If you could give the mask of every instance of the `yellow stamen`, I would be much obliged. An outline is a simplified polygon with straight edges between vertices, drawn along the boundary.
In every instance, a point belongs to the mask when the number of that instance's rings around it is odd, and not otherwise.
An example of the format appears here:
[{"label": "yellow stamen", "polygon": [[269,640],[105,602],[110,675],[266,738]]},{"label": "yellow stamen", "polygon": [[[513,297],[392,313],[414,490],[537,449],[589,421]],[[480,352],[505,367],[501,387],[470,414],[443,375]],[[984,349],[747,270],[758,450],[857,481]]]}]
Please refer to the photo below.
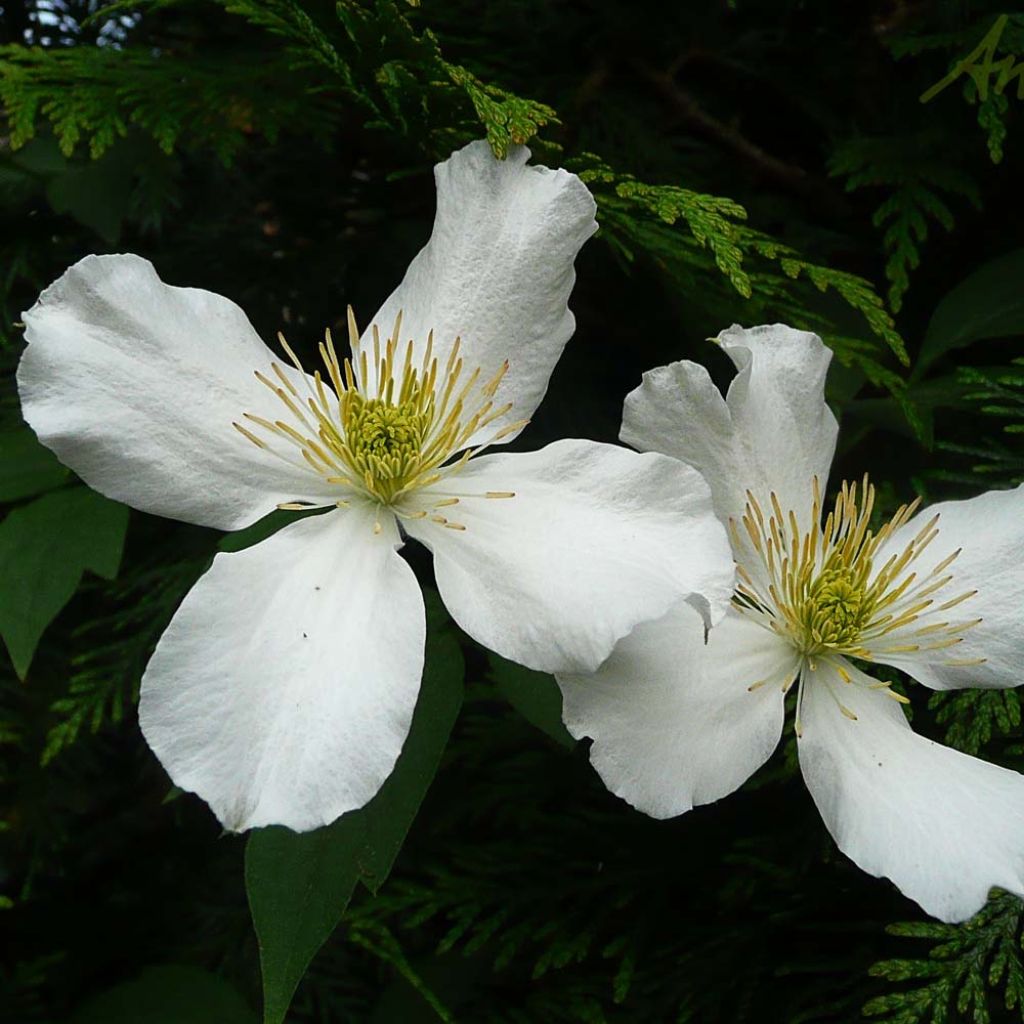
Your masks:
[{"label": "yellow stamen", "polygon": [[751,553],[753,562],[737,566],[738,583],[733,605],[791,642],[813,672],[819,658],[832,664],[845,684],[852,681],[839,658],[871,659],[891,655],[943,650],[961,643],[963,634],[980,620],[955,622],[941,614],[971,598],[977,591],[967,591],[942,602],[941,596],[955,579],[951,569],[961,551],[947,553],[931,567],[920,570],[919,563],[940,534],[939,515],[933,516],[875,571],[877,556],[916,511],[918,501],[901,507],[890,521],[876,531],[870,523],[876,492],[866,476],[861,483],[844,481],[823,526],[819,481],[813,481],[809,526],[802,530],[796,510],[784,509],[774,491],[768,495],[769,515],[749,490],[744,515],[728,524],[737,550]]},{"label": "yellow stamen", "polygon": [[[236,422],[233,426],[254,445],[316,472],[325,483],[362,492],[368,499],[410,518],[421,518],[419,509],[408,505],[414,493],[456,474],[480,448],[467,447],[489,425],[501,419],[504,424],[481,447],[499,441],[522,428],[527,421],[505,422],[511,403],[495,406],[493,400],[509,368],[507,360],[485,381],[480,367],[470,370],[465,365],[457,337],[440,372],[431,332],[418,365],[413,341],[401,342],[402,313],[398,313],[390,336],[383,339],[374,325],[369,346],[363,346],[351,307],[346,318],[352,358],[340,359],[329,329],[318,347],[324,369],[310,377],[283,335],[278,336],[282,348],[302,380],[293,379],[276,361],[270,364],[270,373],[256,372],[256,377],[289,413],[285,418],[272,420],[246,411],[243,417],[267,434],[299,450],[287,456],[273,450],[267,439]],[[427,507],[436,509],[459,503],[460,498],[440,493]],[[514,498],[513,491],[489,491],[461,497]],[[452,529],[466,529],[428,512],[423,516]],[[307,507],[297,501],[281,507]]]}]

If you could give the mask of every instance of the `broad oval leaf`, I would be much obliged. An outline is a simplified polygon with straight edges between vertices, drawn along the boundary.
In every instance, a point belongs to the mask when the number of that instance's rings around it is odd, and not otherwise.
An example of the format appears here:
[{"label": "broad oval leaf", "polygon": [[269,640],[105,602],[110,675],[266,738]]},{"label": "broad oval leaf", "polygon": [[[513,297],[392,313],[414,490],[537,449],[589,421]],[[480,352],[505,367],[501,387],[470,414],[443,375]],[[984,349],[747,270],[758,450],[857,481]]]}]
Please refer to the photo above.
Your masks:
[{"label": "broad oval leaf", "polygon": [[562,698],[554,677],[548,674],[532,670],[490,653],[490,673],[496,687],[515,709],[532,725],[545,733],[561,746],[571,749],[576,746],[576,742],[566,728],[562,720]]},{"label": "broad oval leaf", "polygon": [[49,449],[40,443],[31,429],[26,426],[0,432],[0,502],[9,502],[40,494],[65,482],[70,478],[70,471],[59,462]]},{"label": "broad oval leaf", "polygon": [[113,578],[118,572],[129,515],[127,507],[112,501],[82,486],[54,491],[10,512],[0,525],[0,631],[19,677],[25,677],[41,635],[73,595],[86,568],[105,578]]},{"label": "broad oval leaf", "polygon": [[256,1017],[236,990],[218,976],[193,967],[180,965],[160,965],[146,968],[138,978],[115,986],[91,999],[71,1017],[69,1024],[202,1024],[255,1024]]},{"label": "broad oval leaf", "polygon": [[937,306],[929,323],[915,369],[915,376],[919,376],[934,361],[950,351],[967,346],[975,341],[1024,334],[1024,249],[1017,249],[985,264],[952,289]]}]

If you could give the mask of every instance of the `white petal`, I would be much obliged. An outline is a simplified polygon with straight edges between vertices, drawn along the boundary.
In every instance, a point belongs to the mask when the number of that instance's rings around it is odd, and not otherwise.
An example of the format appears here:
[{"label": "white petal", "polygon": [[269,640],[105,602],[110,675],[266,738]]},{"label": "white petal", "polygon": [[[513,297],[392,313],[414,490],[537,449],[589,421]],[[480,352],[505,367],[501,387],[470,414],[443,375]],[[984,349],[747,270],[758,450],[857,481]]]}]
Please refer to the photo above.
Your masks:
[{"label": "white petal", "polygon": [[284,407],[253,375],[257,369],[268,375],[273,357],[236,304],[211,292],[163,285],[149,261],[130,255],[85,257],[42,293],[34,308],[24,314],[28,346],[17,373],[24,416],[44,444],[97,491],[142,510],[220,529],[237,529],[262,517],[280,502],[308,499],[333,500],[314,472],[287,463],[256,447],[231,426],[248,411],[277,420]]},{"label": "white petal", "polygon": [[303,519],[255,546],[234,554],[221,554],[186,598],[160,641],[143,679],[139,719],[147,740],[176,784],[203,797],[226,828],[237,830],[277,823],[302,832],[325,824],[370,800],[392,770],[408,731],[422,672],[425,632],[423,601],[413,572],[395,550],[400,541],[392,517],[385,517],[377,534],[373,510],[356,508]]},{"label": "white petal", "polygon": [[[843,684],[833,668],[824,665],[806,680],[802,709],[803,733],[798,746],[803,775],[826,825],[841,850],[869,874],[887,877],[928,913],[945,921],[963,921],[982,907],[993,885],[1024,895],[1024,777],[913,734],[899,705],[879,690],[869,690],[870,678],[846,665],[855,682]],[[837,700],[858,717],[854,721],[841,713]]]},{"label": "white petal", "polygon": [[[925,685],[939,690],[966,687],[1010,688],[1022,683],[1021,670],[1024,660],[1024,549],[1024,485],[1012,490],[988,492],[972,499],[939,503],[920,512],[876,554],[875,565],[882,566],[891,553],[899,551],[937,514],[938,534],[920,557],[919,575],[924,578],[932,568],[959,548],[961,552],[942,574],[954,577],[933,599],[936,606],[900,636],[898,643],[917,643],[927,648],[928,642],[942,637],[910,635],[914,629],[939,621],[962,624],[981,618],[981,622],[963,630],[961,643],[946,649],[919,651],[890,656],[877,654],[877,660],[895,664]],[[952,608],[944,611],[941,604],[974,589],[978,593]],[[983,664],[954,664],[985,659]]]},{"label": "white petal", "polygon": [[[452,530],[425,519],[408,521],[405,528],[434,551],[437,583],[448,610],[467,633],[501,655],[541,671],[587,672],[596,669],[617,642],[639,622],[659,617],[681,598],[689,599],[709,624],[723,616],[731,595],[733,568],[724,530],[714,516],[706,484],[695,471],[671,459],[582,440],[562,440],[534,453],[492,455],[473,460],[449,482],[463,496],[457,506],[439,510],[466,529]],[[512,498],[484,498],[485,492],[516,492]]]},{"label": "white petal", "polygon": [[[511,365],[494,399],[495,407],[514,402],[508,420],[528,419],[542,400],[552,371],[574,329],[574,318],[566,305],[575,280],[574,257],[596,228],[594,200],[576,174],[527,164],[529,149],[514,146],[505,161],[497,161],[486,142],[477,140],[436,166],[437,208],[431,239],[410,265],[403,280],[373,319],[384,338],[390,334],[397,314],[402,311],[402,341],[413,340],[415,353],[420,354],[431,330],[442,369],[455,339],[459,336],[467,374],[480,366],[482,382],[492,378],[507,359]],[[492,437],[498,428],[493,424],[482,440]]]},{"label": "white petal", "polygon": [[667,818],[718,799],[734,791],[768,759],[780,739],[784,713],[784,686],[798,666],[796,652],[777,636],[733,610],[710,632],[706,645],[703,623],[692,609],[681,603],[658,621],[642,624],[618,643],[609,659],[591,676],[557,676],[563,695],[563,719],[574,737],[594,737],[589,757],[608,789],[652,817]]},{"label": "white petal", "polygon": [[711,488],[716,513],[723,521],[742,515],[746,503],[745,490],[749,488],[756,490],[763,486],[763,471],[750,463],[738,442],[730,411],[721,393],[703,366],[690,361],[680,361],[643,373],[642,384],[626,396],[620,438],[639,451],[659,452],[681,460],[699,470]]},{"label": "white petal", "polygon": [[744,329],[733,325],[717,339],[739,369],[724,401],[703,366],[685,360],[645,373],[642,385],[626,397],[621,439],[639,450],[661,451],[700,469],[711,486],[717,514],[724,520],[742,515],[748,488],[763,501],[774,490],[783,508],[809,520],[813,478],[817,476],[824,491],[835,447],[837,423],[824,400],[824,384],[831,353],[816,335],[780,325]]}]

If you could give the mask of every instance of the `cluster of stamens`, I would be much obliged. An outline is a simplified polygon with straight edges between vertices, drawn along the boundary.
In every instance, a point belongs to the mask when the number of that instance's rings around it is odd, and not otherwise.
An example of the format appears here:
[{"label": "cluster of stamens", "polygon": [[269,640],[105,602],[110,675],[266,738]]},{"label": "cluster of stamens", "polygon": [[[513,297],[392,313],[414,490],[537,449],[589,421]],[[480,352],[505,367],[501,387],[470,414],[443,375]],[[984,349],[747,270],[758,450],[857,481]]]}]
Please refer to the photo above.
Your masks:
[{"label": "cluster of stamens", "polygon": [[[508,368],[507,360],[489,380],[481,382],[481,368],[467,372],[457,337],[442,367],[433,352],[433,333],[428,336],[422,359],[415,366],[413,341],[400,349],[401,312],[397,317],[391,336],[383,343],[375,325],[372,331],[372,353],[363,349],[351,308],[347,318],[352,357],[339,358],[329,329],[318,348],[327,375],[316,369],[311,379],[282,334],[278,339],[298,373],[298,380],[272,362],[272,378],[258,371],[255,376],[281,401],[289,416],[274,421],[247,411],[243,417],[268,438],[237,422],[233,426],[255,445],[319,475],[322,480],[343,490],[362,492],[369,499],[409,519],[426,517],[453,529],[465,529],[436,510],[459,503],[459,497],[444,495],[427,508],[412,508],[405,500],[413,493],[459,471],[485,444],[470,449],[466,447],[481,431],[508,415],[512,403],[495,405],[494,397]],[[491,444],[522,428],[524,420],[502,426],[486,443]],[[513,492],[487,492],[483,497],[496,498],[513,497]],[[272,440],[284,440],[289,446],[284,453],[268,443]],[[307,502],[289,502],[281,508],[306,508]]]},{"label": "cluster of stamens", "polygon": [[[818,659],[830,661],[846,683],[851,679],[840,658],[886,661],[888,656],[947,650],[961,643],[964,632],[981,621],[945,615],[974,595],[976,590],[950,594],[954,575],[947,571],[959,556],[959,548],[925,571],[919,561],[940,532],[936,514],[899,550],[889,555],[883,565],[875,567],[879,551],[912,517],[920,501],[901,506],[891,520],[875,532],[870,526],[876,491],[865,476],[859,492],[856,483],[843,483],[832,510],[821,525],[822,503],[816,478],[809,527],[801,531],[795,512],[784,512],[774,492],[766,511],[748,490],[744,516],[729,522],[737,550],[752,550],[757,562],[749,566],[739,565],[735,607],[786,639],[799,655],[798,666],[782,687],[788,690],[805,664],[813,671]],[[946,665],[978,664],[985,659],[944,659]],[[876,685],[898,700],[905,699],[881,681]]]}]

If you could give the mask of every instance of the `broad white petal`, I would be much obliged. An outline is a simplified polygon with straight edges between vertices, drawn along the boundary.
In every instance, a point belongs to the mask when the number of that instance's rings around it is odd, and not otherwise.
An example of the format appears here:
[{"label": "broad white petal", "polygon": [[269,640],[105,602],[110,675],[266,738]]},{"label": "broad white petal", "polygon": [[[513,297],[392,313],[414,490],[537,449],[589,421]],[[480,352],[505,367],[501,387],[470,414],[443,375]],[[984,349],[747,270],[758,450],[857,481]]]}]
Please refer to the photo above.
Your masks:
[{"label": "broad white petal", "polygon": [[794,649],[774,634],[732,610],[706,637],[701,618],[688,606],[680,603],[660,620],[642,624],[617,644],[609,659],[593,675],[559,675],[565,725],[576,738],[593,737],[590,758],[608,789],[651,817],[668,818],[733,792],[768,759],[780,739],[784,713],[783,684],[791,679],[798,660]]},{"label": "broad white petal", "polygon": [[726,395],[739,443],[748,454],[749,461],[761,468],[767,485],[776,493],[783,508],[795,510],[799,519],[809,500],[809,482],[816,476],[824,492],[835,448],[839,425],[824,399],[825,380],[832,354],[817,335],[778,324],[745,329],[735,325],[722,333],[717,340],[739,370]]},{"label": "broad white petal", "polygon": [[413,572],[395,550],[400,541],[392,517],[381,518],[378,534],[372,509],[358,507],[299,520],[258,545],[237,553],[220,555],[185,599],[159,643],[142,681],[140,720],[145,737],[177,786],[202,796],[226,828],[236,831],[278,823],[302,832],[326,824],[371,799],[392,770],[408,731],[422,673],[425,633],[424,604]]},{"label": "broad white petal", "polygon": [[269,375],[274,356],[254,332],[244,313],[230,300],[206,291],[164,285],[149,262],[134,255],[86,256],[43,292],[35,306],[24,314],[28,346],[17,371],[23,414],[42,441],[95,490],[141,510],[225,530],[239,529],[273,510],[277,503],[298,500],[334,500],[315,473],[277,458],[255,446],[232,427],[247,411],[277,420],[285,410],[277,398],[254,378],[255,369]]},{"label": "broad white petal", "polygon": [[[415,356],[420,357],[431,330],[439,366],[443,369],[456,337],[460,338],[466,376],[480,366],[482,383],[493,377],[508,359],[509,369],[494,398],[495,407],[514,402],[508,420],[528,419],[542,400],[552,371],[575,327],[567,303],[575,280],[574,259],[583,244],[596,229],[594,199],[577,176],[566,171],[527,165],[529,149],[513,146],[506,160],[498,161],[485,141],[469,143],[435,168],[437,207],[432,237],[410,265],[403,280],[371,321],[388,338],[398,313],[402,313],[401,341],[413,340]],[[495,423],[478,440],[489,440],[499,429]]]},{"label": "broad white petal", "polygon": [[[933,742],[912,732],[900,705],[880,691],[868,689],[872,680],[847,664],[853,683],[843,683],[833,667],[823,665],[805,681],[799,754],[803,776],[828,829],[842,851],[870,875],[887,877],[929,914],[949,922],[965,920],[983,906],[993,885],[1024,895],[1024,777]],[[841,713],[837,701],[857,716],[855,721]]]},{"label": "broad white petal", "polygon": [[[898,552],[937,514],[938,534],[921,555],[917,567],[923,583],[933,568],[959,548],[959,556],[940,574],[954,577],[933,599],[935,605],[924,613],[919,621],[901,633],[896,644],[921,644],[922,650],[894,655],[877,654],[877,660],[897,665],[920,682],[937,690],[965,687],[1009,688],[1021,684],[1024,659],[1024,492],[1024,485],[1012,490],[988,492],[969,500],[938,503],[920,512],[890,540],[874,559],[880,567],[893,552]],[[982,619],[962,632],[962,642],[950,648],[928,650],[929,644],[940,641],[946,634],[914,635],[914,628],[925,628],[937,622],[966,623]],[[946,602],[975,589],[978,593],[949,609],[940,607]],[[980,664],[958,664],[986,659]]]},{"label": "broad white petal", "polygon": [[[448,610],[467,633],[501,655],[541,671],[592,672],[637,623],[660,616],[681,599],[690,600],[709,625],[723,616],[732,593],[733,567],[724,530],[713,514],[707,486],[695,471],[669,458],[581,440],[562,440],[534,453],[492,455],[473,460],[449,482],[448,491],[462,495],[459,505],[439,510],[466,529],[453,530],[426,519],[408,521],[405,528],[434,551],[437,583]],[[485,498],[486,492],[516,492],[511,498]]]},{"label": "broad white petal", "polygon": [[702,365],[689,361],[679,361],[644,373],[641,385],[626,396],[620,435],[622,441],[639,450],[663,453],[684,462],[700,471],[711,488],[716,513],[723,522],[742,515],[746,502],[745,489],[760,491],[764,486],[764,468],[751,464],[744,449],[738,442],[731,414],[723,396]]},{"label": "broad white petal", "polygon": [[824,491],[835,447],[837,423],[824,400],[824,384],[831,353],[816,335],[777,324],[746,329],[734,325],[717,338],[738,369],[724,401],[704,368],[686,360],[645,373],[642,385],[626,398],[621,438],[640,450],[662,451],[701,470],[711,487],[718,516],[724,520],[742,515],[748,489],[764,502],[773,490],[784,510],[794,510],[803,525],[809,522],[813,479],[816,475]]}]

